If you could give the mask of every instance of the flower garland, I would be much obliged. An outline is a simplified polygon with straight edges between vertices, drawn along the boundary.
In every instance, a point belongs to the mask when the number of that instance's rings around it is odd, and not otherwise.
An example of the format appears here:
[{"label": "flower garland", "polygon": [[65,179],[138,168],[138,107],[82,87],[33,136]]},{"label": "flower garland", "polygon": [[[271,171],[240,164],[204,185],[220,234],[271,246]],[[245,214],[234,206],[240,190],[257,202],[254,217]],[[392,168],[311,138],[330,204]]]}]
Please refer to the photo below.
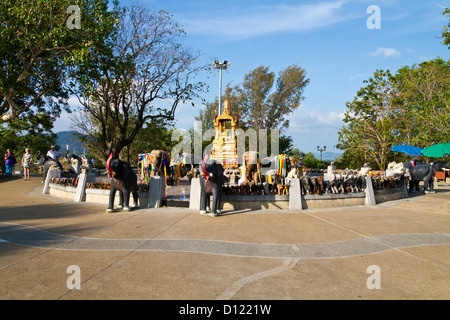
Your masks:
[{"label": "flower garland", "polygon": [[149,178],[153,170],[152,157],[150,153],[145,154],[141,155],[141,177],[145,178],[145,180],[148,184],[149,182]]}]

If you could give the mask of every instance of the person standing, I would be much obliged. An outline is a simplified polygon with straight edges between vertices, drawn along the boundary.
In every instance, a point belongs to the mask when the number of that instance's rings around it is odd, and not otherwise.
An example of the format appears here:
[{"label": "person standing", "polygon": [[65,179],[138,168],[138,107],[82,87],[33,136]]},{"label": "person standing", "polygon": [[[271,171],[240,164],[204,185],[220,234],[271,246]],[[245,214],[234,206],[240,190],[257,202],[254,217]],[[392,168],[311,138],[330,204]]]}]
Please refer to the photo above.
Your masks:
[{"label": "person standing", "polygon": [[22,158],[22,166],[24,169],[24,180],[30,180],[30,169],[32,162],[32,156],[28,148],[26,148],[25,151],[25,153]]},{"label": "person standing", "polygon": [[4,157],[5,161],[6,170],[5,171],[5,175],[8,176],[12,176],[13,169],[16,162],[15,158],[13,154],[10,149],[7,149],[7,152]]}]

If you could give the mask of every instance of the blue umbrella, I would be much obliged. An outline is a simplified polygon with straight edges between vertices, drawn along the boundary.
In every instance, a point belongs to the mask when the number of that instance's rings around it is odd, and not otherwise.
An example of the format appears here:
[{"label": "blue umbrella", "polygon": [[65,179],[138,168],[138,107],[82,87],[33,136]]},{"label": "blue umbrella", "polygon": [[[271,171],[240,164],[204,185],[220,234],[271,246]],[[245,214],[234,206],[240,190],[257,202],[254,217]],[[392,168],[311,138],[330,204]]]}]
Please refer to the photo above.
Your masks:
[{"label": "blue umbrella", "polygon": [[395,145],[397,146],[392,146],[392,151],[401,152],[410,155],[414,156],[418,156],[422,155],[421,152],[424,149],[416,147],[415,147],[408,145]]}]

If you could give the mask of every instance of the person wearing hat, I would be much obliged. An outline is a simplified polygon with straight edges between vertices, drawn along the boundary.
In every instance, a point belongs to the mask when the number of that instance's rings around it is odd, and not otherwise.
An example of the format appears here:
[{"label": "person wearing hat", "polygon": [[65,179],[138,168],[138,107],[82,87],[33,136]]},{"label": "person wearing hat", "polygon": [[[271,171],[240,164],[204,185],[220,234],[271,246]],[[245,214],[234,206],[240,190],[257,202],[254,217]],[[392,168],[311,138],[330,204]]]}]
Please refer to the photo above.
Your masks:
[{"label": "person wearing hat", "polygon": [[32,154],[31,156],[30,151],[27,147],[25,150],[25,153],[22,158],[21,164],[24,169],[24,180],[30,180],[30,169],[32,162]]},{"label": "person wearing hat", "polygon": [[47,153],[47,157],[49,157],[53,160],[57,162],[58,160],[59,162],[59,157],[57,151],[55,150],[55,146],[52,145],[50,150]]}]

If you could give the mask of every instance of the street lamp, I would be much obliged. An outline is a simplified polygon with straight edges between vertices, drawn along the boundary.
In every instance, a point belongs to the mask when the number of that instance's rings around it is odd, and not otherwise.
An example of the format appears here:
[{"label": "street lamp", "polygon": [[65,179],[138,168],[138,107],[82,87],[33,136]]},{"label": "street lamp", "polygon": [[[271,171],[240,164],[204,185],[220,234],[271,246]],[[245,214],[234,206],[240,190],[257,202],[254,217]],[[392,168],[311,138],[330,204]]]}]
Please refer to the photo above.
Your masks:
[{"label": "street lamp", "polygon": [[317,148],[317,149],[320,153],[320,158],[322,161],[322,152],[326,150],[326,146],[325,146],[322,148],[321,149],[318,145]]},{"label": "street lamp", "polygon": [[226,70],[230,65],[231,63],[227,61],[226,60],[221,63],[217,60],[215,60],[212,64],[213,67],[217,69],[219,69],[219,107],[218,105],[219,111],[219,115],[221,114],[220,109],[221,111],[221,104],[222,86],[222,70]]}]

